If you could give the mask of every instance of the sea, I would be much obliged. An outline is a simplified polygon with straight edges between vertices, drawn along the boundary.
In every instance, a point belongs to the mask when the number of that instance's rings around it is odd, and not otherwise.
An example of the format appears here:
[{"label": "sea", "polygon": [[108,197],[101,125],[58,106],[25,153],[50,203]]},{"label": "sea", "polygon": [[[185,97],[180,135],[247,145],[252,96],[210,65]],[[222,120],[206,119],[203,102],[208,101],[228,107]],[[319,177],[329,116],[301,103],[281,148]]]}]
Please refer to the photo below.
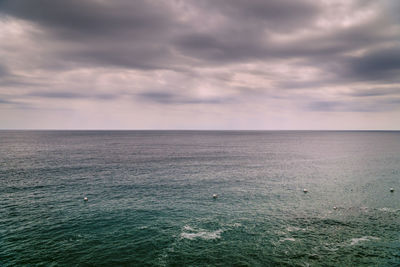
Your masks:
[{"label": "sea", "polygon": [[0,266],[400,266],[400,131],[16,131],[0,131]]}]

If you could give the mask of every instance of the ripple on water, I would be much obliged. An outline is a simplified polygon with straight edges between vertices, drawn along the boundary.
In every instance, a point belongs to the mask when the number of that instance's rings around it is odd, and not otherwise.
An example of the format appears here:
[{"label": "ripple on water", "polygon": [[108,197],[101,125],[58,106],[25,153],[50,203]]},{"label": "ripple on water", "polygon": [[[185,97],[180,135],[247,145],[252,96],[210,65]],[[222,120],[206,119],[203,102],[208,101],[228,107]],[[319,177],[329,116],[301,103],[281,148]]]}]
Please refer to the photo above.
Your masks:
[{"label": "ripple on water", "polygon": [[279,240],[279,242],[283,242],[288,241],[294,242],[297,240],[295,238],[291,238],[287,237],[289,238],[284,238]]},{"label": "ripple on water", "polygon": [[[0,131],[0,160],[3,165],[0,173],[0,200],[0,266],[50,265],[127,266],[383,266],[399,266],[400,200],[397,193],[389,194],[387,189],[398,183],[400,154],[400,133],[266,132],[213,133],[209,132],[59,132],[13,133]],[[216,192],[224,196],[213,202],[210,196]],[[306,196],[296,188],[312,188]],[[89,202],[83,202],[83,196],[88,196]]]}]

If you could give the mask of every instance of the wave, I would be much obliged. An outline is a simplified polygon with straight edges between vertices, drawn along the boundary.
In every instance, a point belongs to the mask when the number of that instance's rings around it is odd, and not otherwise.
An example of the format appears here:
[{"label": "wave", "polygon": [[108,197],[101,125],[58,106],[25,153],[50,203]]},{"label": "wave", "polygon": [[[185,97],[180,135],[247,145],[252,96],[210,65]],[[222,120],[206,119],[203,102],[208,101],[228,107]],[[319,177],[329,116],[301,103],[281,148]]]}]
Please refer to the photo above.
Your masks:
[{"label": "wave", "polygon": [[294,242],[297,240],[295,238],[291,238],[287,237],[287,238],[280,239],[279,242],[289,241]]},{"label": "wave", "polygon": [[400,209],[386,208],[385,206],[384,208],[380,208],[378,209],[379,211],[388,212],[393,212],[391,213],[399,212],[400,210]]},{"label": "wave", "polygon": [[193,228],[187,225],[186,224],[183,228],[184,230],[189,231],[195,231]]},{"label": "wave", "polygon": [[183,228],[184,231],[189,231],[187,232],[182,232],[180,235],[181,238],[186,239],[193,240],[195,239],[212,240],[221,238],[221,233],[224,231],[221,229],[214,231],[207,231],[203,229],[195,229],[187,225],[186,224]]},{"label": "wave", "polygon": [[300,231],[307,231],[307,229],[305,228],[297,227],[293,226],[289,226],[285,229],[289,232]]},{"label": "wave", "polygon": [[352,246],[356,245],[361,242],[364,242],[374,240],[379,240],[380,238],[372,236],[362,236],[364,237],[356,238],[352,238],[350,241],[350,245]]}]

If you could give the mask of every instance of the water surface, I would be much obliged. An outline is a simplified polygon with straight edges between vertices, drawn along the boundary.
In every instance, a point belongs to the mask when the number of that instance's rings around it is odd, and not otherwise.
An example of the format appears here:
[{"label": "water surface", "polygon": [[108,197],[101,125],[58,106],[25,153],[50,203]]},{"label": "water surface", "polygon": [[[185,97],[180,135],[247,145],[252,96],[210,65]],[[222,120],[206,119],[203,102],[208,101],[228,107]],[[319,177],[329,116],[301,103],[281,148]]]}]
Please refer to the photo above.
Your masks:
[{"label": "water surface", "polygon": [[[136,266],[270,266],[277,265],[300,266],[400,266],[400,132],[237,131],[0,131],[0,265],[107,266],[113,265]],[[215,200],[211,197],[215,192],[220,196]],[[388,192],[391,187],[396,188],[393,193]],[[307,188],[309,193],[303,194],[303,188]],[[83,202],[85,195],[90,201]]]}]

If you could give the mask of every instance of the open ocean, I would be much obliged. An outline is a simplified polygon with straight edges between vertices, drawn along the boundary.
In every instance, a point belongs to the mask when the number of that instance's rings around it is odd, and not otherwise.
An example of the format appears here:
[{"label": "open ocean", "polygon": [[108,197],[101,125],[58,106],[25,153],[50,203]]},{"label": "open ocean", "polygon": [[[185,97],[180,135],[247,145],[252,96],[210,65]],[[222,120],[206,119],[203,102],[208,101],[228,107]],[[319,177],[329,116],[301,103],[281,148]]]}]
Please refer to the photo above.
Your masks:
[{"label": "open ocean", "polygon": [[[400,266],[400,132],[346,131],[0,131],[0,266],[287,266]],[[218,199],[213,199],[213,194],[218,194]]]}]

